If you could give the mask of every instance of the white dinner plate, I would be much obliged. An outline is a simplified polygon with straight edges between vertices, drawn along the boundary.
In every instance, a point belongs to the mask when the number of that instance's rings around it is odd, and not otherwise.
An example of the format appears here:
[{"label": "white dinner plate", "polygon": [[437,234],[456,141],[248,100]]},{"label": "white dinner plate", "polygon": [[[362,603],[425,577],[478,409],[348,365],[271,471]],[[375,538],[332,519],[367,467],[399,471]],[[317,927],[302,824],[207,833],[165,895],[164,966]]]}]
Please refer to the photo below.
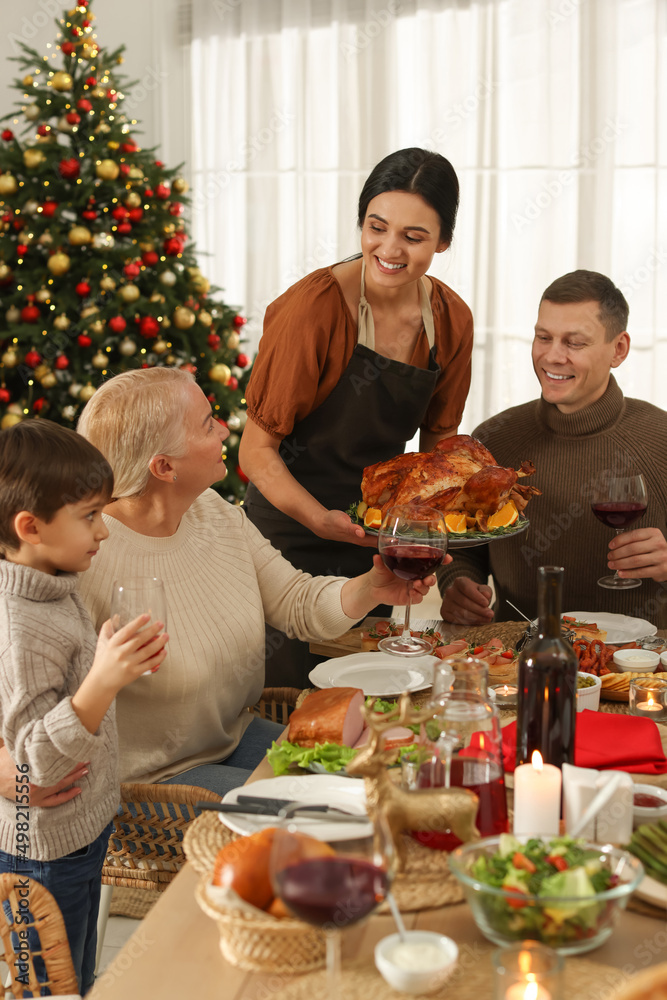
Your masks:
[{"label": "white dinner plate", "polygon": [[[366,815],[365,783],[336,775],[311,775],[285,775],[274,778],[259,780],[232,790],[225,795],[222,801],[226,803],[236,803],[239,793],[296,801],[304,805],[328,805],[361,815]],[[323,841],[348,840],[369,836],[372,832],[372,823],[364,824],[357,822],[331,821],[301,818],[297,816],[294,821],[299,830]],[[223,824],[238,834],[249,835],[277,824],[276,816],[233,813],[217,813]]]},{"label": "white dinner plate", "polygon": [[372,651],[351,654],[327,660],[317,665],[309,674],[310,681],[318,688],[341,687],[355,687],[363,689],[365,695],[383,697],[400,694],[404,691],[419,691],[431,687],[432,683],[434,665],[443,661],[433,655],[404,658],[380,651]]},{"label": "white dinner plate", "polygon": [[569,617],[573,617],[578,621],[583,621],[597,624],[598,628],[607,631],[605,642],[609,644],[615,644],[631,642],[646,636],[656,635],[657,627],[648,621],[619,614],[614,614],[576,611],[578,612],[564,612]]},{"label": "white dinner plate", "polygon": [[659,907],[667,908],[667,885],[662,883],[648,875],[646,875],[635,892],[634,894],[641,899]]}]

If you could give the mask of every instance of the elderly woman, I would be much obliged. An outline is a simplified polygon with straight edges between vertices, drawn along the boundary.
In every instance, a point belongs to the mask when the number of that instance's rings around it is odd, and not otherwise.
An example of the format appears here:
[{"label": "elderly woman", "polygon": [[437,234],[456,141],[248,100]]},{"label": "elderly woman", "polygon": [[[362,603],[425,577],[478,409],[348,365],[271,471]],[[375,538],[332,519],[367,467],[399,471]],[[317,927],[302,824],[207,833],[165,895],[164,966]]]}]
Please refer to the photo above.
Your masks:
[{"label": "elderly woman", "polygon": [[[122,780],[177,781],[209,788],[221,794],[245,781],[281,728],[252,716],[246,709],[257,701],[264,684],[264,621],[302,640],[338,637],[379,603],[405,603],[406,586],[383,566],[378,556],[371,570],[355,579],[311,576],[293,568],[247,519],[242,509],[230,505],[208,487],[225,476],[221,447],[228,430],[213,417],[210,404],[189,373],[174,369],[156,368],[118,374],[99,389],[84,409],[77,429],[103,452],[115,472],[115,497],[103,514],[111,535],[80,582],[81,594],[97,628],[109,617],[112,582],[146,576],[162,578],[167,595],[169,644],[167,656],[158,673],[143,677],[119,695],[117,706]],[[414,586],[418,602],[434,581],[434,577]]]}]

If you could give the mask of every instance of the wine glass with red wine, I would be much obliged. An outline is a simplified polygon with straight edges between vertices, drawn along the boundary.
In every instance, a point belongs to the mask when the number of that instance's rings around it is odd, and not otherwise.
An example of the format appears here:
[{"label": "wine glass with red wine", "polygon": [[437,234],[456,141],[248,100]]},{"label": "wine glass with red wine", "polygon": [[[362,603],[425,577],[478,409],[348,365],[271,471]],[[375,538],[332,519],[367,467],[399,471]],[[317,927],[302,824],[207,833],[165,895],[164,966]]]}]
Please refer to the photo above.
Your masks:
[{"label": "wine glass with red wine", "polygon": [[411,586],[413,581],[431,575],[443,561],[447,550],[447,535],[443,514],[434,508],[405,505],[390,508],[384,518],[379,532],[378,549],[385,565],[400,579],[409,582],[403,631],[402,635],[384,638],[378,644],[378,648],[386,652],[404,656],[419,656],[432,651],[432,644],[425,639],[412,636],[410,630]]},{"label": "wine glass with red wine", "polygon": [[323,930],[326,941],[327,986],[330,1000],[339,1000],[345,994],[341,988],[341,929],[359,922],[371,914],[387,898],[393,874],[395,857],[392,839],[385,821],[378,816],[374,831],[351,840],[337,841],[334,846],[300,832],[290,819],[276,829],[271,849],[270,870],[274,890],[291,915]]},{"label": "wine glass with red wine", "polygon": [[[617,536],[643,516],[647,507],[647,492],[644,477],[640,474],[624,476],[613,476],[605,479],[596,486],[592,500],[592,510],[596,517],[606,525],[615,529]],[[605,588],[618,590],[635,588],[641,585],[641,579],[619,577],[618,570],[612,575],[603,577],[598,580],[598,585]]]}]

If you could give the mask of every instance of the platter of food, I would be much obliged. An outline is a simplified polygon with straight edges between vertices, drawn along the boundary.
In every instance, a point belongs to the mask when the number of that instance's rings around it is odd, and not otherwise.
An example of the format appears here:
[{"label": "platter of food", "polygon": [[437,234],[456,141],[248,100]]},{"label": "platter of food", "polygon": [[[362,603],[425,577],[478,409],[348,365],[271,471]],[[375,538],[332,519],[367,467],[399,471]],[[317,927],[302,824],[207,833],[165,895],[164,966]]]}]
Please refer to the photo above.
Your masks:
[{"label": "platter of food", "polygon": [[[448,529],[447,536],[449,549],[461,549],[479,546],[491,542],[521,534],[528,529],[530,522],[524,515],[519,515],[512,524],[485,532],[473,527],[467,528],[462,531],[452,531]],[[379,526],[370,526],[364,523],[364,517],[359,515],[357,511],[360,504],[353,504],[347,511],[353,522],[362,526],[368,535],[379,536]]]},{"label": "platter of food", "polygon": [[378,651],[355,653],[330,659],[318,664],[309,674],[309,679],[313,685],[319,688],[343,687],[352,685],[363,690],[364,695],[383,697],[400,694],[404,691],[423,691],[431,686],[434,666],[439,662],[439,658],[432,655],[425,655],[404,660],[394,655]]},{"label": "platter of food", "polygon": [[564,624],[573,630],[576,635],[590,640],[597,639],[608,644],[623,644],[636,641],[642,638],[655,635],[657,631],[657,627],[648,621],[619,614],[596,612],[577,612],[566,612],[562,617]]},{"label": "platter of food", "polygon": [[[601,683],[601,698],[608,701],[625,702],[629,702],[629,688],[631,679],[639,677],[646,678],[648,675],[644,672],[636,672],[629,671],[621,673],[615,672],[605,674],[600,677]],[[667,680],[667,672],[659,672],[651,675],[651,678],[659,678]]]}]

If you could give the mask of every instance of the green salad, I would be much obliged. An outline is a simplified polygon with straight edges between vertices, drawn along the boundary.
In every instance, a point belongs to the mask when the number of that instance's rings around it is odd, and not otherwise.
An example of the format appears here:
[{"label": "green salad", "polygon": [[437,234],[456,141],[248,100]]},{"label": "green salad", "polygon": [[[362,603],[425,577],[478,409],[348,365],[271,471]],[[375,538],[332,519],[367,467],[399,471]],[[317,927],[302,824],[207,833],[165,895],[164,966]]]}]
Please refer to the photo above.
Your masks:
[{"label": "green salad", "polygon": [[556,948],[597,934],[611,902],[597,900],[595,895],[618,885],[618,877],[604,867],[597,851],[583,847],[583,841],[564,836],[545,842],[538,838],[522,843],[509,833],[499,837],[499,849],[493,856],[479,856],[468,869],[468,874],[480,882],[496,889],[512,891],[513,895],[480,892],[477,901],[484,911],[486,920],[492,929],[509,939],[537,939]]}]

